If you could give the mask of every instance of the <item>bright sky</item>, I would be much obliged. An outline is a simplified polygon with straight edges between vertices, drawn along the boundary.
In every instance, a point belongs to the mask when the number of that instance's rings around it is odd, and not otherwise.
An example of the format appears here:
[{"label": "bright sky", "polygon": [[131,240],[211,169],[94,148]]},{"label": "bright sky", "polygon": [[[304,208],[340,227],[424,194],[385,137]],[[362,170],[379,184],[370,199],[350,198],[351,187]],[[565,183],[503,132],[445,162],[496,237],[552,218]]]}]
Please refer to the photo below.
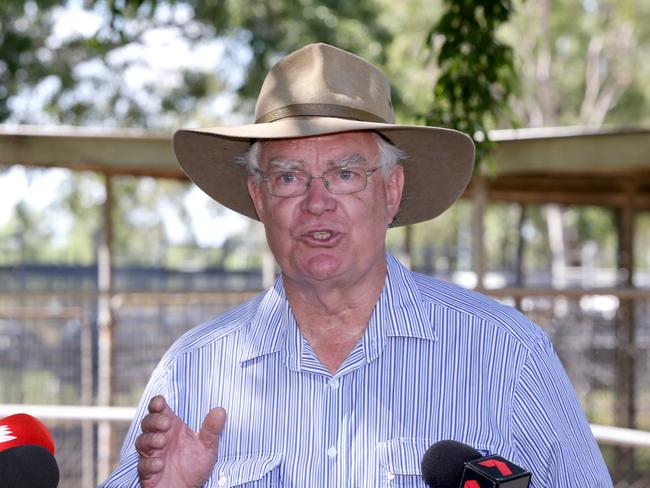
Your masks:
[{"label": "bright sky", "polygon": [[37,209],[45,208],[52,201],[53,191],[66,177],[68,173],[64,170],[54,169],[49,171],[45,174],[37,173],[33,173],[29,174],[23,167],[17,166],[11,166],[5,175],[0,176],[0,226],[5,225],[13,213],[16,205],[19,201],[23,200],[27,201],[30,206]]},{"label": "bright sky", "polygon": [[[182,81],[178,71],[180,64],[207,72],[225,74],[227,85],[232,88],[242,82],[243,70],[229,64],[226,72],[222,62],[226,46],[223,42],[213,41],[192,45],[180,39],[173,29],[157,29],[146,32],[142,44],[118,49],[109,57],[109,63],[119,66],[125,61],[137,59],[142,61],[122,71],[118,75],[126,86],[138,94],[138,100],[146,100],[151,96],[148,92],[147,84],[153,82],[174,86]],[[42,209],[52,203],[58,186],[67,177],[68,171],[58,169],[33,171],[16,165],[0,176],[0,226],[5,225],[13,213],[18,202],[25,201],[31,208]],[[191,211],[193,230],[201,245],[219,245],[231,234],[242,231],[246,224],[246,219],[233,212],[227,211],[218,216],[208,207],[216,205],[196,187],[187,196],[185,204]],[[61,8],[55,15],[56,21],[52,37],[47,41],[50,48],[55,49],[63,40],[80,35],[86,37],[94,36],[102,23],[101,13],[83,10],[82,0],[71,0],[65,9]],[[56,78],[47,78],[36,89],[13,99],[12,109],[17,113],[29,114],[33,123],[46,124],[53,122],[41,109],[45,100],[58,88]],[[230,123],[242,122],[242,118],[231,113],[233,97],[227,93],[216,97],[204,108],[214,120],[215,114]],[[159,211],[163,217],[168,236],[173,243],[184,238],[183,226],[174,210],[161,204]],[[92,61],[77,66],[75,72],[78,77],[99,76],[115,76],[114,70],[98,62]],[[156,13],[161,18],[174,17],[176,21],[185,22],[191,17],[191,12],[184,6],[178,6],[172,9],[162,3]],[[91,84],[82,85],[76,96],[102,103],[102,94],[95,91]],[[243,66],[247,61],[247,53],[241,51],[239,61]]]}]

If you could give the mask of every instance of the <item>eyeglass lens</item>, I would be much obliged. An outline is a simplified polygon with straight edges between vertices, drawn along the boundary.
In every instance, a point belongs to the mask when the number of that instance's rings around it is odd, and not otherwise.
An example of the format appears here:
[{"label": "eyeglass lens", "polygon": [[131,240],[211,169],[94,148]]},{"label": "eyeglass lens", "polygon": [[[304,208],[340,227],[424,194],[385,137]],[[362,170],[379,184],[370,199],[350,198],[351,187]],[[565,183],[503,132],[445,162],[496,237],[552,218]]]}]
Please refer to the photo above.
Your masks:
[{"label": "eyeglass lens", "polygon": [[305,172],[299,170],[285,171],[272,171],[266,174],[264,178],[271,194],[275,196],[287,197],[300,195],[306,192],[310,185],[312,179],[322,179],[326,187],[331,193],[338,194],[347,194],[362,191],[365,187],[367,183],[367,175],[377,170],[368,171],[363,168],[334,168],[327,171],[322,176],[313,176]]}]

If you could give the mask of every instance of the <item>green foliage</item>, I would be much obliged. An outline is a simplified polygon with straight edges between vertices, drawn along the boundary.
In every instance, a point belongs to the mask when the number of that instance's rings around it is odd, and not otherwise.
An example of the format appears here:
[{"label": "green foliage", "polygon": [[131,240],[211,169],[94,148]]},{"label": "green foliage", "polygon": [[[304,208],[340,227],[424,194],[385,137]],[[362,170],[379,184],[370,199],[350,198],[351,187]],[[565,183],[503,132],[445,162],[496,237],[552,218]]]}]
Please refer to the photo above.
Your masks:
[{"label": "green foliage", "polygon": [[[103,15],[103,20],[92,35],[53,36],[54,19],[68,3],[62,0],[30,2],[3,0],[6,7],[0,13],[0,122],[11,117],[18,122],[34,123],[36,114],[25,111],[12,113],[9,103],[15,95],[35,92],[47,80],[48,94],[44,105],[51,121],[79,125],[135,126],[165,128],[177,126],[196,113],[197,105],[211,102],[218,93],[231,91],[239,96],[239,111],[249,112],[262,80],[269,67],[284,54],[310,42],[327,42],[357,53],[379,63],[383,61],[382,46],[391,43],[389,31],[375,21],[377,6],[374,0],[343,1],[265,0],[160,1],[156,0],[89,0],[83,3],[85,11]],[[225,48],[222,69],[212,73],[186,65],[179,58],[176,73],[169,73],[165,80],[153,80],[135,92],[124,79],[129,69],[146,65],[146,60],[132,59],[125,48],[140,48],[149,41],[147,36],[156,29],[172,33],[195,48],[218,39]],[[245,73],[239,81],[238,71]]]},{"label": "green foliage", "polygon": [[375,21],[377,8],[373,0],[361,0],[353,2],[338,0],[315,1],[311,0],[262,0],[234,1],[221,2],[192,2],[196,17],[203,22],[212,24],[216,19],[220,19],[214,29],[237,34],[239,38],[246,39],[252,55],[248,66],[246,78],[239,91],[242,96],[251,99],[256,97],[263,79],[270,66],[283,55],[310,42],[323,42],[335,45],[381,63],[381,46],[390,42],[389,33]]},{"label": "green foliage", "polygon": [[[555,2],[414,0],[396,3],[389,0],[325,0],[86,0],[80,3],[61,0],[0,0],[0,121],[160,128],[220,123],[219,117],[231,111],[248,118],[262,78],[271,64],[284,54],[311,41],[329,42],[368,58],[385,70],[393,84],[395,108],[400,122],[448,125],[481,138],[489,128],[512,126],[510,109],[527,125],[581,123],[586,87],[586,54],[592,41],[600,39],[601,95],[613,84],[625,87],[613,97],[605,121],[630,125],[649,122],[650,66],[642,62],[650,53],[650,4],[636,0],[560,1]],[[225,266],[242,266],[230,249],[201,254],[200,258],[187,257],[198,245],[190,224],[192,218],[181,201],[188,187],[159,181],[153,185],[119,179],[114,186],[117,205],[114,211],[116,251],[122,262],[216,263]],[[24,202],[0,234],[3,261],[24,259],[92,262],[101,227],[100,201],[88,195],[103,195],[102,183],[95,175],[73,175],[56,193],[55,204],[45,214]],[[123,54],[145,44],[151,31],[166,30],[195,50],[212,42],[219,42],[217,71],[178,61],[178,69],[164,72],[135,92],[126,81],[129,70],[149,62]],[[439,259],[439,268],[459,269],[464,251],[463,212],[461,208],[413,229],[414,265]],[[508,207],[488,209],[488,265],[494,269],[509,266],[516,243],[515,212]],[[567,226],[576,231],[578,241],[593,240],[610,250],[615,244],[609,218],[595,212],[568,209]],[[542,213],[533,207],[526,220],[526,267],[545,267],[549,259]],[[64,10],[74,5],[102,19],[91,34],[62,34],[53,30]],[[182,242],[169,242],[157,199],[177,209],[186,225]],[[233,93],[235,102],[219,112],[212,109],[222,94]],[[56,218],[66,222],[65,243],[49,222]],[[548,80],[541,79],[545,48],[549,54]],[[478,141],[479,161],[489,151],[489,140]],[[639,243],[648,235],[647,222],[641,218]],[[512,69],[523,79],[523,90],[517,92]],[[650,262],[640,243],[639,264]],[[27,107],[15,108],[18,98],[31,101]],[[39,92],[46,112],[36,103]],[[235,249],[238,241],[235,236],[228,243]],[[153,239],[162,239],[156,246],[149,245]]]},{"label": "green foliage", "polygon": [[163,215],[160,208],[166,201],[172,208],[183,208],[182,201],[186,185],[175,181],[158,181],[152,178],[121,177],[113,179],[114,204],[113,213],[114,234],[113,238],[117,265],[138,263],[156,266],[164,262],[169,242],[164,228]]},{"label": "green foliage", "polygon": [[28,207],[25,202],[19,202],[16,206],[13,218],[5,227],[2,232],[3,247],[5,247],[3,255],[6,262],[17,261],[27,262],[34,259],[38,254],[40,246],[43,242],[47,242],[51,236],[43,226],[38,224],[42,219],[42,215],[39,215]]},{"label": "green foliage", "polygon": [[512,48],[500,41],[497,36],[498,28],[509,19],[512,12],[512,6],[510,0],[465,0],[461,1],[445,0],[446,12],[428,35],[434,45],[440,44],[437,50],[437,59],[441,72],[434,88],[434,108],[424,115],[425,121],[430,124],[456,128],[472,136],[477,146],[477,160],[479,164],[485,158],[490,147],[488,130],[494,127],[515,87],[515,74]]},{"label": "green foliage", "polygon": [[650,100],[650,69],[644,61],[650,56],[650,3],[640,0],[599,0],[578,2],[541,0],[536,2],[520,0],[516,3],[517,13],[503,29],[503,36],[514,46],[517,72],[522,88],[513,101],[513,109],[524,126],[585,125],[615,124],[620,125],[642,125],[650,122],[648,107]]},{"label": "green foliage", "polygon": [[21,84],[46,76],[48,71],[39,58],[38,48],[43,45],[49,32],[50,25],[48,16],[45,12],[52,8],[57,2],[48,0],[41,0],[28,2],[3,0],[0,3],[0,121],[5,120],[10,114],[8,103],[10,97],[16,93]]},{"label": "green foliage", "polygon": [[[203,123],[214,124],[218,116],[199,111],[201,106],[212,103],[218,94],[231,91],[238,94],[238,112],[245,114],[250,111],[262,78],[270,67],[280,56],[309,42],[327,42],[355,52],[380,64],[384,58],[382,46],[391,42],[392,34],[376,21],[377,6],[373,0],[313,2],[309,0],[292,1],[232,0],[217,1],[91,0],[83,2],[84,12],[102,13],[101,21],[92,35],[83,34],[54,36],[54,27],[67,1],[29,2],[3,0],[7,8],[0,11],[2,42],[0,46],[0,119],[26,123],[50,122],[80,125],[170,128],[185,124],[187,119],[204,117]],[[114,239],[117,264],[178,262],[180,252],[168,240],[160,209],[161,201],[183,213],[182,201],[189,186],[159,181],[115,178]],[[43,260],[92,262],[101,230],[100,202],[90,202],[84,193],[98,182],[88,175],[74,175],[57,196],[52,210],[75,217],[67,235],[66,251],[57,248],[55,234],[48,230],[27,203],[23,204],[22,221],[17,217],[0,232],[14,236],[21,253],[10,260]],[[171,32],[195,48],[219,38],[225,50],[220,65],[234,67],[212,72],[183,65],[180,58],[178,70],[146,84],[143,92],[134,92],[125,81],[129,68],[148,62],[124,56],[125,50],[142,46],[148,34],[156,29]],[[51,91],[43,100],[43,110],[10,110],[11,98],[31,99],[48,82]],[[188,237],[183,246],[198,247],[191,230],[191,216],[185,215],[179,219],[185,223]],[[226,266],[238,266],[231,252],[220,252],[216,262]],[[231,78],[238,69],[247,74],[235,83]]]}]

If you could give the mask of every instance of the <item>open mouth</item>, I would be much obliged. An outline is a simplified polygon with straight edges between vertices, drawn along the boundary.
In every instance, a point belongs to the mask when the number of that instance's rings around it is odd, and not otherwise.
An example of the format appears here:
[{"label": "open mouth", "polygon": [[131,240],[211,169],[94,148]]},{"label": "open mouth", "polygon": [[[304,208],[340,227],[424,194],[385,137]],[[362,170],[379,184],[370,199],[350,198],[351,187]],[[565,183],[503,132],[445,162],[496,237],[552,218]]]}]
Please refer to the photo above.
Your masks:
[{"label": "open mouth", "polygon": [[328,231],[317,231],[309,233],[309,236],[316,240],[323,241],[330,239],[332,236],[332,232]]}]

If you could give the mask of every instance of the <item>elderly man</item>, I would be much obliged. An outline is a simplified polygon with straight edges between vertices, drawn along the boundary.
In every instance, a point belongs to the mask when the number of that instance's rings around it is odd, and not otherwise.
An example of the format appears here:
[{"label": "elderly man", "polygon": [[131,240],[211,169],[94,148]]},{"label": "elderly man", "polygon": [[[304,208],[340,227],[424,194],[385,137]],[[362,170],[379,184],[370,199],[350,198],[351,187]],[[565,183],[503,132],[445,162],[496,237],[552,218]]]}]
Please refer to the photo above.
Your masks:
[{"label": "elderly man", "polygon": [[407,270],[385,251],[386,229],[427,220],[439,215],[459,197],[471,176],[474,154],[473,142],[464,135],[448,129],[395,125],[388,82],[380,71],[360,58],[328,45],[314,43],[287,56],[271,69],[262,87],[256,108],[256,124],[177,132],[173,148],[189,178],[217,201],[264,224],[268,243],[282,271],[273,287],[235,309],[188,332],[170,348],[151,377],[122,451],[120,465],[103,486],[220,487],[315,486],[342,487],[424,486],[419,465],[425,450],[438,440],[454,438],[485,453],[498,453],[532,472],[532,487],[612,486],[605,465],[572,389],[546,335],[519,313],[479,295]]}]

